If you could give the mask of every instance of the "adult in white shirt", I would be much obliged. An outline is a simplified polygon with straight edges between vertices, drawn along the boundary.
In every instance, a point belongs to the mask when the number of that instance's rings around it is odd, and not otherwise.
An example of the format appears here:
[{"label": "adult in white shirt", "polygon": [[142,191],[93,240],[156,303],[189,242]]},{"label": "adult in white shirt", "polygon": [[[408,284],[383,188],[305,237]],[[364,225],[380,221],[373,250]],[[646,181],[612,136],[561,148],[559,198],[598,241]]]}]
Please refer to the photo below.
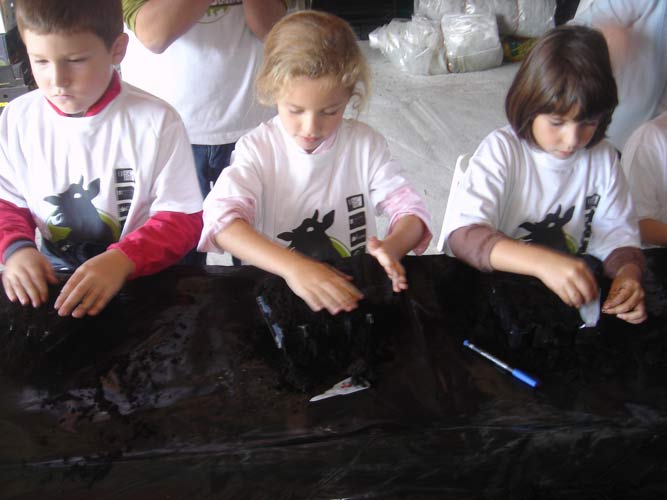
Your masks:
[{"label": "adult in white shirt", "polygon": [[625,143],[632,132],[639,126],[667,109],[667,36],[664,31],[667,20],[667,0],[588,0],[582,1],[572,22],[596,28],[603,33],[608,43],[613,70],[618,88],[619,104],[614,113],[608,132],[609,139],[619,151],[623,151]]}]

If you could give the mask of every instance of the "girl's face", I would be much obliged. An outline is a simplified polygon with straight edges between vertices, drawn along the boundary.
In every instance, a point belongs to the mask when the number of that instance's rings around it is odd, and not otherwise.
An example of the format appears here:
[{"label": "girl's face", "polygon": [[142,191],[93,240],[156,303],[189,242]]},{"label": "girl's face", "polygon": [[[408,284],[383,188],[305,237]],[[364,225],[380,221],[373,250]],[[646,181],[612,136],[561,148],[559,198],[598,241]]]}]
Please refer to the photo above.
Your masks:
[{"label": "girl's face", "polygon": [[310,153],[335,132],[342,120],[346,106],[351,96],[348,89],[328,77],[313,79],[306,77],[297,77],[290,81],[276,102],[278,113],[284,127],[302,149]]},{"label": "girl's face", "polygon": [[549,114],[539,114],[532,122],[532,134],[538,146],[543,150],[560,159],[567,159],[577,151],[586,147],[593,137],[599,124],[599,120],[579,121],[574,120],[578,110],[571,110],[567,115]]}]

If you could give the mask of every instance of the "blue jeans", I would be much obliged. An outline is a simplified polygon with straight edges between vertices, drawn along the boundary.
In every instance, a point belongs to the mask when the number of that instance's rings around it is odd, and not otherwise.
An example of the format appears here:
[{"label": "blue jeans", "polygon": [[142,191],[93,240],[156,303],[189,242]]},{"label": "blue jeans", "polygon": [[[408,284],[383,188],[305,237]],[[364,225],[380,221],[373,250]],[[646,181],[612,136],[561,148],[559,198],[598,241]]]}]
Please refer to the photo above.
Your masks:
[{"label": "blue jeans", "polygon": [[230,164],[231,155],[235,147],[235,143],[231,143],[220,145],[199,145],[193,144],[192,147],[197,175],[203,197],[207,196],[223,169]]},{"label": "blue jeans", "polygon": [[[230,164],[231,154],[235,147],[235,143],[219,145],[192,145],[192,149],[194,158],[197,176],[203,198],[207,196],[223,169]],[[196,248],[188,253],[180,262],[181,264],[202,267],[206,265],[206,253],[197,252]]]}]

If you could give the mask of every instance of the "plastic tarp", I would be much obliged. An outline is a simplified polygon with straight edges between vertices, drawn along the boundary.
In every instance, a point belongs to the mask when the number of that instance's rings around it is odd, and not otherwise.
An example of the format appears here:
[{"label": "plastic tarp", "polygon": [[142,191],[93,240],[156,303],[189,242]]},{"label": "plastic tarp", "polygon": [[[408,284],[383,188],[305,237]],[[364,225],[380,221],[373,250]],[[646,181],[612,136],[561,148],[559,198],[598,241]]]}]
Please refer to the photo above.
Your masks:
[{"label": "plastic tarp", "polygon": [[[333,319],[297,308],[282,311],[287,321],[305,327],[285,331],[289,338],[317,323],[343,331],[342,344],[355,338],[357,318],[376,332],[375,359],[365,359],[372,375],[369,389],[312,403],[308,401],[350,374],[346,367],[323,374],[305,393],[286,382],[284,353],[276,345],[256,299],[268,275],[254,268],[174,269],[129,283],[100,316],[78,320],[57,317],[49,305],[35,310],[0,300],[0,495],[4,499],[129,499],[166,498],[323,499],[346,498],[410,499],[535,498],[546,499],[663,498],[667,487],[667,325],[665,313],[666,253],[647,251],[653,286],[646,291],[655,308],[648,322],[635,327],[604,315],[596,330],[556,329],[567,322],[534,282],[523,300],[513,301],[514,282],[506,276],[479,273],[449,257],[437,255],[405,258],[411,288],[395,296],[377,263],[366,255],[351,258],[346,269],[366,294],[358,316],[339,315]],[[553,318],[524,332],[532,339],[519,348],[508,343],[502,297],[524,312]],[[540,379],[541,385],[533,390],[461,344],[466,338],[508,363]],[[332,351],[310,351],[310,355],[326,361]],[[310,346],[321,346],[315,335]]]}]

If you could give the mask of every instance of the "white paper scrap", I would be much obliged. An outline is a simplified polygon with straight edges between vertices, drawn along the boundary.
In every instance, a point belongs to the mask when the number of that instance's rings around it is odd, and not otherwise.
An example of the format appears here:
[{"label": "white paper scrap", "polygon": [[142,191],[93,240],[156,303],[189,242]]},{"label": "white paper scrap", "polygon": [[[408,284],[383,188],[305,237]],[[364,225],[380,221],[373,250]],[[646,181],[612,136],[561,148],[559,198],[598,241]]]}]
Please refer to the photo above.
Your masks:
[{"label": "white paper scrap", "polygon": [[596,326],[599,320],[600,316],[600,293],[599,291],[597,298],[584,305],[579,308],[580,317],[584,323],[579,328],[592,327]]},{"label": "white paper scrap", "polygon": [[349,377],[334,385],[334,386],[323,393],[315,396],[309,400],[313,402],[336,396],[349,394],[369,388],[370,384],[366,381],[362,380],[359,384],[354,384],[351,377]]}]

